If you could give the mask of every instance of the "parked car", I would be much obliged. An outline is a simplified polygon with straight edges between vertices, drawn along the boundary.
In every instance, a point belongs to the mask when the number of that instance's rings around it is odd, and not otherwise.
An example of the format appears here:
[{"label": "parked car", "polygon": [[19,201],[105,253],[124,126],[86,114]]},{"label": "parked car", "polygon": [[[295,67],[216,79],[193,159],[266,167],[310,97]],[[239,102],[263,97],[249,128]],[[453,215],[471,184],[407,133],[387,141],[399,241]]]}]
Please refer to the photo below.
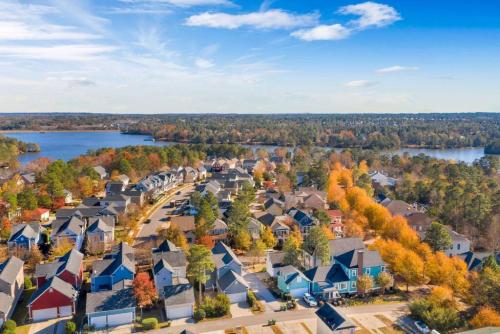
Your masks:
[{"label": "parked car", "polygon": [[430,329],[429,328],[424,322],[420,321],[415,321],[414,324],[415,326],[421,333],[426,334],[430,333]]},{"label": "parked car", "polygon": [[310,307],[317,306],[318,304],[315,298],[308,293],[305,293],[303,297],[304,302]]}]

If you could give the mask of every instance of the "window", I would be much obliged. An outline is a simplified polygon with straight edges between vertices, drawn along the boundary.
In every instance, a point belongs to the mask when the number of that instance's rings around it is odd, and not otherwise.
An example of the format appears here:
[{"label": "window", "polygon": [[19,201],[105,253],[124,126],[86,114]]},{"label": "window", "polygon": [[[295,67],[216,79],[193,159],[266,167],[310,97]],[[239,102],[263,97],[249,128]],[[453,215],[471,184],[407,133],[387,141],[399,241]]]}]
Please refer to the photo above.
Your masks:
[{"label": "window", "polygon": [[300,283],[301,283],[302,280],[300,276],[297,277],[297,282]]},{"label": "window", "polygon": [[460,246],[462,245],[458,244],[457,245],[457,250],[460,250]]},{"label": "window", "polygon": [[356,281],[352,281],[351,284],[351,288],[354,288],[352,289],[356,288]]},{"label": "window", "polygon": [[371,270],[371,268],[365,268],[365,272],[366,274],[370,274]]},{"label": "window", "polygon": [[357,276],[357,269],[356,271],[355,269],[351,271],[351,275],[354,277]]},{"label": "window", "polygon": [[382,266],[381,269],[382,273],[383,272],[386,270],[385,266]]},{"label": "window", "polygon": [[342,282],[344,283],[340,283],[340,290],[344,290],[347,289],[348,286],[346,282]]}]

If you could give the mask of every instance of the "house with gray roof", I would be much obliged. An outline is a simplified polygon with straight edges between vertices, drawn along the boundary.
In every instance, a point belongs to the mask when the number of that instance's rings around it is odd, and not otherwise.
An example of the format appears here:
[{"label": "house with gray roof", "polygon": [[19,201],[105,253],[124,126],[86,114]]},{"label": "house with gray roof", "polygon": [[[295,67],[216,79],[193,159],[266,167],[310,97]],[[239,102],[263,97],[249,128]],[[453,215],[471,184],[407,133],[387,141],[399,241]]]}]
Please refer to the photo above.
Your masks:
[{"label": "house with gray roof", "polygon": [[39,288],[44,285],[46,281],[55,276],[72,285],[78,289],[81,285],[83,281],[83,254],[75,249],[71,249],[66,254],[61,257],[57,258],[52,262],[46,263],[40,263],[36,265],[34,277]]},{"label": "house with gray roof", "polygon": [[57,219],[51,223],[52,230],[51,235],[51,239],[56,247],[60,245],[64,242],[66,242],[74,245],[76,249],[80,250],[82,246],[84,238],[84,232],[86,224],[82,219],[76,216],[72,216],[72,217],[64,219]]},{"label": "house with gray roof", "polygon": [[105,168],[99,165],[100,166],[97,166],[93,167],[93,170],[99,175],[100,179],[106,179],[108,177],[108,173],[106,172]]},{"label": "house with gray roof", "polygon": [[171,320],[183,318],[189,318],[193,316],[194,310],[195,299],[194,294],[194,290],[191,284],[180,284],[176,285],[170,286],[165,286],[163,294],[164,296],[164,305],[167,319]]},{"label": "house with gray roof", "polygon": [[132,288],[125,288],[117,291],[104,291],[89,293],[86,296],[86,306],[85,310],[87,318],[88,325],[93,327],[98,330],[115,327],[128,324],[132,324],[135,320],[136,312],[136,302]]},{"label": "house with gray roof", "polygon": [[108,216],[104,216],[100,217],[96,217],[92,219],[86,231],[87,238],[86,243],[86,248],[90,253],[95,254],[104,252],[111,249],[114,243],[114,238],[115,222],[113,218]]},{"label": "house with gray roof", "polygon": [[154,278],[155,286],[159,296],[163,298],[164,287],[169,286],[188,283],[186,276],[187,259],[183,251],[175,246],[170,241],[166,240],[157,248],[153,249],[152,253],[153,269],[152,269]]},{"label": "house with gray roof", "polygon": [[4,323],[5,321],[9,320],[19,299],[22,294],[24,285],[24,275],[23,268],[24,262],[15,256],[12,256],[0,264],[0,328]]},{"label": "house with gray roof", "polygon": [[269,275],[271,277],[275,277],[276,273],[276,272],[279,268],[284,266],[284,262],[283,264],[284,258],[286,253],[282,251],[268,251],[266,255],[266,271]]},{"label": "house with gray roof", "polygon": [[118,245],[114,246],[112,252],[104,256],[102,260],[94,261],[92,265],[91,280],[91,291],[96,292],[106,290],[112,290],[122,288],[126,281],[131,281],[134,279],[135,271],[135,262],[134,249],[125,242],[122,242]]},{"label": "house with gray roof", "polygon": [[217,280],[217,287],[218,291],[228,296],[231,303],[238,303],[246,301],[247,292],[249,288],[248,284],[244,278],[239,274],[231,270],[229,270]]},{"label": "house with gray roof", "polygon": [[56,276],[54,276],[48,280],[32,294],[28,302],[28,308],[29,318],[35,321],[40,321],[62,317],[68,317],[74,315],[76,312],[76,305],[78,293],[74,286],[68,283]]},{"label": "house with gray roof", "polygon": [[26,223],[14,225],[12,229],[11,234],[8,240],[7,244],[10,251],[21,248],[29,251],[34,246],[38,245],[40,242],[41,225],[37,222],[27,224]]},{"label": "house with gray roof", "polygon": [[295,267],[291,265],[287,265],[282,267],[281,267],[276,270],[277,286],[282,293],[290,295],[293,298],[300,298],[304,296],[304,294],[309,292],[311,280]]},{"label": "house with gray roof", "polygon": [[356,329],[356,325],[345,315],[337,308],[329,303],[324,303],[315,313],[317,316],[317,334],[329,334],[333,333],[346,334],[354,334]]}]

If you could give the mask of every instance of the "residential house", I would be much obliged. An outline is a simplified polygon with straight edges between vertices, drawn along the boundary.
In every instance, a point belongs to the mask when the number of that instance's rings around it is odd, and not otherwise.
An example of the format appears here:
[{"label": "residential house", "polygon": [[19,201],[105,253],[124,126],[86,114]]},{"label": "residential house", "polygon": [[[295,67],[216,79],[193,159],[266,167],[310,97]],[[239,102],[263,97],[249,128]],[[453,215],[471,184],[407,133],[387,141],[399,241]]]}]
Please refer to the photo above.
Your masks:
[{"label": "residential house", "polygon": [[434,219],[430,217],[424,213],[420,212],[413,212],[407,215],[406,214],[406,219],[408,223],[408,224],[412,229],[418,233],[424,232],[425,233],[435,219]]},{"label": "residential house", "polygon": [[103,252],[111,249],[114,243],[114,239],[115,223],[114,219],[110,217],[95,217],[91,222],[86,230],[87,238],[86,242],[87,246],[87,250],[94,254]]},{"label": "residential house", "polygon": [[86,306],[85,311],[88,325],[98,330],[134,323],[136,315],[136,302],[132,288],[128,287],[117,291],[104,291],[89,293],[86,296]]},{"label": "residential house", "polygon": [[[365,247],[363,242],[361,238],[338,238],[340,239],[329,240],[329,263],[334,263],[335,257],[354,249],[364,249]],[[309,269],[313,267],[320,266],[322,265],[321,260],[314,254],[310,254],[304,251],[302,256],[303,260],[302,264],[304,268]]]},{"label": "residential house", "polygon": [[178,284],[178,285],[166,286],[165,285],[163,294],[164,296],[164,302],[165,312],[168,320],[173,320],[183,318],[189,318],[193,316],[194,312],[194,303],[195,305],[194,290],[191,284]]},{"label": "residential house", "polygon": [[206,171],[205,167],[201,166],[197,168],[198,176],[199,179],[202,180],[206,179],[207,175],[207,169]]},{"label": "residential house", "polygon": [[316,219],[312,217],[303,211],[295,208],[293,208],[288,211],[288,215],[292,218],[294,222],[298,227],[300,231],[303,236],[307,236],[309,232],[309,231],[313,226],[317,225],[317,223]]},{"label": "residential house", "polygon": [[108,177],[108,173],[106,171],[104,167],[100,166],[96,166],[92,168],[98,175],[100,179],[106,179]]},{"label": "residential house", "polygon": [[9,320],[23,292],[24,282],[24,275],[23,268],[24,262],[15,256],[12,256],[0,264],[0,329],[6,321]]},{"label": "residential house", "polygon": [[53,276],[48,280],[33,293],[30,298],[27,305],[28,309],[29,318],[35,321],[40,321],[62,317],[68,317],[74,315],[76,312],[76,305],[78,293],[74,286],[68,283],[56,276]]},{"label": "residential house", "polygon": [[169,286],[188,283],[186,277],[187,260],[183,251],[175,246],[174,244],[167,240],[166,240],[157,248],[153,249],[152,253],[154,282],[157,291],[160,297],[163,297],[164,287]]},{"label": "residential house", "polygon": [[130,182],[130,178],[125,174],[121,174],[116,178],[120,181],[127,187]]},{"label": "residential house", "polygon": [[40,243],[40,236],[41,228],[39,223],[36,222],[28,224],[17,224],[12,227],[12,231],[7,243],[10,251],[15,251],[19,249],[31,250],[32,247]]},{"label": "residential house", "polygon": [[386,201],[382,202],[382,206],[383,204],[390,212],[393,216],[397,216],[397,215],[405,217],[413,213],[419,212],[418,207],[417,209],[416,205],[411,205],[401,200],[388,200],[390,201]]},{"label": "residential house", "polygon": [[330,334],[334,333],[343,334],[354,334],[356,331],[356,326],[347,316],[343,314],[340,310],[329,303],[325,303],[315,312],[317,316],[317,327],[316,334]]},{"label": "residential house", "polygon": [[182,169],[181,170],[180,172],[183,178],[183,182],[186,183],[193,183],[197,181],[199,176],[198,171],[195,169],[191,167],[186,167]]},{"label": "residential house", "polygon": [[31,220],[34,220],[42,222],[46,222],[49,220],[50,216],[50,210],[45,208],[38,208],[29,212],[29,217],[30,215]]},{"label": "residential house", "polygon": [[305,209],[323,210],[328,208],[328,205],[326,199],[326,194],[322,192],[314,192],[309,195],[303,199],[302,207]]},{"label": "residential house", "polygon": [[496,253],[497,254],[490,252],[478,252],[468,251],[458,255],[466,264],[469,271],[477,271],[481,270],[484,262],[486,258],[492,255],[494,256],[497,263],[498,264],[500,264],[500,252]]},{"label": "residential house", "polygon": [[82,246],[84,238],[85,222],[77,216],[73,216],[65,219],[57,219],[51,223],[52,230],[51,235],[51,239],[56,247],[66,242],[73,244],[77,250],[80,250]]},{"label": "residential house", "polygon": [[283,262],[285,257],[286,252],[280,251],[270,251],[266,253],[266,271],[269,275],[271,277],[275,277],[276,273],[281,267],[285,266]]},{"label": "residential house", "polygon": [[253,240],[261,239],[260,238],[261,232],[263,231],[264,227],[260,221],[252,217],[248,219],[248,231]]},{"label": "residential house", "polygon": [[371,178],[372,182],[375,186],[386,187],[393,187],[397,184],[397,179],[388,176],[378,171],[374,171],[369,173],[369,175]]},{"label": "residential house", "polygon": [[33,173],[22,173],[20,176],[20,180],[23,184],[28,185],[32,185],[36,183],[36,177],[35,173],[31,172]]},{"label": "residential house", "polygon": [[343,236],[343,232],[344,226],[342,222],[342,212],[339,210],[327,210],[327,213],[330,218],[330,221],[329,228],[335,236],[339,238]]},{"label": "residential house", "polygon": [[[270,227],[278,242],[278,243],[282,244],[289,236],[291,229],[285,222],[286,220],[286,216],[280,216],[275,218],[274,222],[272,223]],[[285,219],[280,219],[280,218],[284,218]]]},{"label": "residential house", "polygon": [[447,227],[452,240],[452,244],[449,249],[445,250],[445,254],[449,256],[455,256],[464,253],[469,252],[471,248],[471,241],[465,236],[452,230],[452,228],[448,226],[445,227]]},{"label": "residential house", "polygon": [[282,293],[287,294],[294,298],[302,298],[304,294],[309,292],[310,286],[311,281],[298,269],[291,265],[280,267],[280,268],[276,270],[277,286]]},{"label": "residential house", "polygon": [[283,215],[285,207],[285,203],[275,198],[271,197],[264,204],[264,209],[266,212],[271,214],[275,216]]},{"label": "residential house", "polygon": [[188,242],[189,243],[193,243],[196,241],[195,230],[195,217],[193,216],[176,216],[171,218],[171,224],[173,224],[177,226],[185,235]]},{"label": "residential house", "polygon": [[75,289],[79,289],[83,281],[83,261],[84,255],[73,248],[64,255],[49,263],[40,263],[36,265],[34,276],[36,280],[37,287],[40,288],[49,280],[53,277],[57,277],[62,280],[72,285]]},{"label": "residential house", "polygon": [[230,247],[222,242],[218,242],[212,250],[212,258],[216,267],[209,282],[207,282],[207,287],[211,287],[213,289],[217,289],[228,296],[232,303],[238,303],[246,300],[246,290],[248,286],[244,289],[246,283],[241,276],[242,272],[242,264],[233,252]]},{"label": "residential house", "polygon": [[225,242],[227,241],[228,231],[228,227],[226,223],[222,220],[218,218],[217,218],[214,223],[214,224],[213,228],[208,231],[208,235],[211,237],[214,242],[222,241]]},{"label": "residential house", "polygon": [[105,187],[106,195],[118,195],[124,192],[126,188],[127,187],[125,183],[120,180],[115,180],[117,181],[111,181],[107,182]]},{"label": "residential house", "polygon": [[63,190],[64,204],[68,205],[73,203],[73,193],[68,190],[65,189]]},{"label": "residential house", "polygon": [[94,261],[92,265],[91,280],[91,291],[96,292],[106,290],[113,290],[122,288],[129,281],[133,280],[135,273],[135,266],[134,249],[126,243],[122,242],[120,244],[114,247],[112,253],[105,255],[102,260]]}]

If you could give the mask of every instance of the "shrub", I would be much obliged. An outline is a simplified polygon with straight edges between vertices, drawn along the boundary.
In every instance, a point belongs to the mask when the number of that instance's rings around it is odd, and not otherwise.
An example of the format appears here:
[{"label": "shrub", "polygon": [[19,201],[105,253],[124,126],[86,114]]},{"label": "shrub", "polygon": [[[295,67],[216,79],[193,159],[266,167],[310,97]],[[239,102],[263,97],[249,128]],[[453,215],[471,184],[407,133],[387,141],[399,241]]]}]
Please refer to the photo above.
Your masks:
[{"label": "shrub", "polygon": [[195,321],[199,321],[203,320],[206,316],[204,309],[200,308],[194,312],[194,317]]},{"label": "shrub", "polygon": [[413,317],[420,319],[432,328],[442,331],[447,331],[462,326],[462,321],[456,309],[452,306],[440,305],[434,303],[428,299],[420,299],[410,304],[409,308]]},{"label": "shrub", "polygon": [[158,320],[155,318],[146,318],[142,320],[142,324],[143,328],[147,330],[152,329],[158,328]]},{"label": "shrub", "polygon": [[28,290],[32,288],[33,286],[31,279],[28,277],[24,277],[24,288]]},{"label": "shrub", "polygon": [[4,325],[4,327],[2,333],[3,334],[15,334],[17,325],[15,321],[13,320],[7,320]]},{"label": "shrub", "polygon": [[72,321],[67,321],[65,325],[65,333],[68,334],[72,334],[76,332],[76,324]]},{"label": "shrub", "polygon": [[223,294],[219,294],[214,298],[207,297],[202,304],[199,309],[204,311],[206,316],[210,318],[221,317],[229,313],[230,305],[229,297]]},{"label": "shrub", "polygon": [[252,307],[256,304],[257,300],[255,295],[252,290],[248,290],[247,293],[247,303],[248,303],[250,307]]}]

